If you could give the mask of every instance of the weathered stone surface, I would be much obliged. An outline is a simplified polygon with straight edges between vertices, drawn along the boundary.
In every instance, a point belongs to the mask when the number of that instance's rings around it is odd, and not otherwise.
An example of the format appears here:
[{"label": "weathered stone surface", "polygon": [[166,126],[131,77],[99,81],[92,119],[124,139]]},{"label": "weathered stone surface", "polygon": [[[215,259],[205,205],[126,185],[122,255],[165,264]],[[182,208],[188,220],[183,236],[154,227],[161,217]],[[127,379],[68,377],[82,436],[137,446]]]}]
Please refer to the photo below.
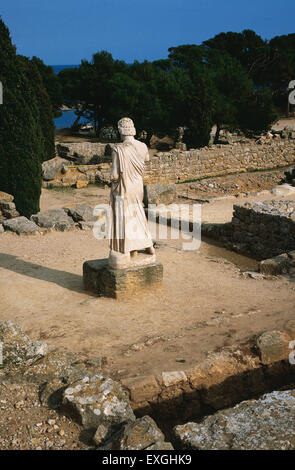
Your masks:
[{"label": "weathered stone surface", "polygon": [[22,216],[4,221],[3,222],[3,226],[5,230],[11,231],[16,233],[20,235],[21,234],[35,234],[39,232],[39,227],[32,220],[28,220],[26,217]]},{"label": "weathered stone surface", "polygon": [[272,140],[268,143],[263,145],[258,145],[252,140],[245,140],[245,144],[236,142],[228,145],[215,145],[198,149],[191,149],[188,151],[173,149],[168,152],[160,152],[150,156],[150,160],[146,165],[146,169],[144,181],[146,184],[178,182],[188,180],[209,176],[223,175],[235,172],[242,172],[263,169],[270,169],[281,166],[286,166],[294,164],[295,148],[295,142],[290,140],[282,141],[276,141]]},{"label": "weathered stone surface", "polygon": [[49,229],[54,229],[58,231],[66,231],[71,230],[74,226],[74,222],[72,218],[68,216],[66,212],[62,209],[52,209],[44,212],[40,212],[31,216],[31,220],[41,227]]},{"label": "weathered stone surface", "polygon": [[61,143],[56,142],[56,147],[57,153],[60,157],[65,158],[79,164],[98,163],[111,160],[107,150],[108,148],[108,144],[100,143],[85,142],[67,143]]},{"label": "weathered stone surface", "polygon": [[163,372],[162,375],[163,382],[166,387],[177,385],[180,383],[186,382],[187,381],[187,377],[184,371],[174,371],[172,372]]},{"label": "weathered stone surface", "polygon": [[[266,260],[281,255],[288,259],[287,253],[295,249],[295,204],[294,200],[280,200],[268,201],[248,202],[242,205],[234,205],[234,211],[231,223],[221,224],[213,224],[214,227],[208,235],[221,240],[230,248],[238,252],[250,255],[254,257],[258,260]],[[286,272],[291,265],[291,256],[288,262],[283,262],[283,259],[274,261],[265,261],[261,266],[262,272],[270,274],[275,271]],[[203,225],[201,232],[205,234]]]},{"label": "weathered stone surface", "polygon": [[259,263],[259,269],[261,273],[271,275],[276,275],[288,273],[290,269],[293,265],[293,261],[289,258],[287,254],[282,254],[272,258],[264,260]]},{"label": "weathered stone surface", "polygon": [[66,409],[75,416],[79,423],[88,428],[96,428],[101,425],[105,426],[109,432],[118,429],[118,426],[136,420],[125,393],[119,384],[110,379],[98,374],[91,376],[86,376],[80,381],[65,389],[63,404]]},{"label": "weathered stone surface", "polygon": [[63,384],[76,380],[84,376],[86,373],[84,365],[78,362],[79,355],[77,354],[61,350],[52,350],[33,364],[22,371],[23,377],[27,382],[41,384],[59,379],[63,381]]},{"label": "weathered stone surface", "polygon": [[25,371],[24,376],[27,381],[38,383],[40,386],[40,399],[43,404],[47,404],[51,408],[60,408],[63,398],[63,393],[66,387],[72,384],[88,375],[96,372],[102,368],[102,358],[89,358],[85,361],[81,361],[78,354],[60,350],[55,350],[46,356]]},{"label": "weathered stone surface", "polygon": [[4,233],[4,228],[1,222],[0,225],[0,234],[3,233]]},{"label": "weathered stone surface", "polygon": [[165,438],[164,434],[160,430],[153,419],[149,416],[145,416],[126,425],[112,438],[110,442],[105,445],[108,450],[144,450],[151,446],[156,445],[164,444]]},{"label": "weathered stone surface", "polygon": [[17,211],[15,205],[13,201],[13,196],[10,195],[6,193],[0,192],[0,221],[17,217],[21,214]]},{"label": "weathered stone surface", "polygon": [[98,426],[98,427],[93,438],[94,443],[98,446],[100,446],[105,442],[108,437],[108,428],[102,424]]},{"label": "weathered stone surface", "polygon": [[289,347],[290,337],[285,333],[278,331],[267,331],[262,334],[257,340],[257,345],[262,363],[267,364],[274,363],[288,358],[290,352]]},{"label": "weathered stone surface", "polygon": [[[224,352],[211,354],[207,359],[190,370],[186,370],[186,374],[192,387],[199,392],[202,402],[207,404],[217,410],[224,407],[229,406],[252,394],[253,395],[265,391],[265,386],[263,372],[259,367],[258,358],[254,358],[246,356],[241,353],[235,353],[235,357],[230,353]],[[243,375],[243,380],[240,379]]]},{"label": "weathered stone surface", "polygon": [[154,286],[162,282],[163,276],[163,267],[161,263],[157,262],[153,264],[142,266],[123,269],[112,269],[109,267],[107,259],[103,259],[99,260],[93,260],[84,262],[83,267],[83,278],[85,290],[92,292],[98,295],[115,298],[123,297],[137,292],[141,289],[146,288],[152,285]]},{"label": "weathered stone surface", "polygon": [[97,218],[98,217],[94,215],[94,208],[90,206],[85,204],[81,204],[76,206],[72,208],[65,208],[69,215],[77,222],[82,221],[87,222],[91,222],[96,220]]},{"label": "weathered stone surface", "polygon": [[37,358],[46,354],[48,350],[48,344],[38,341],[33,341],[25,334],[20,326],[10,321],[5,321],[0,323],[0,341],[2,345],[3,363],[4,369],[14,369],[25,364],[29,360],[33,358],[37,359]]},{"label": "weathered stone surface", "polygon": [[85,231],[93,230],[95,222],[88,222],[80,221],[79,220],[78,225],[81,230],[87,230]]},{"label": "weathered stone surface", "polygon": [[168,205],[174,202],[177,202],[177,196],[176,185],[172,183],[169,184],[160,183],[152,185],[146,185],[144,188],[144,204],[146,208],[150,204],[154,204],[158,205],[161,204]]},{"label": "weathered stone surface", "polygon": [[[162,441],[154,444],[145,449],[146,450],[174,450],[174,449],[173,445],[169,442],[162,442]],[[183,145],[185,145],[184,143]]]},{"label": "weathered stone surface", "polygon": [[64,166],[69,164],[69,163],[66,159],[58,157],[53,158],[42,163],[42,173],[43,179],[47,181],[54,180],[57,176],[58,173],[62,170]]},{"label": "weathered stone surface", "polygon": [[76,188],[79,189],[85,188],[88,184],[88,181],[86,180],[87,181],[83,180],[78,180],[76,183]]},{"label": "weathered stone surface", "polygon": [[14,198],[13,196],[9,194],[2,191],[0,191],[0,204],[7,202],[12,202]]},{"label": "weathered stone surface", "polygon": [[139,403],[152,400],[156,398],[161,391],[160,387],[156,380],[154,376],[150,375],[151,376],[143,376],[139,377],[129,378],[122,380],[122,385],[129,390],[131,400],[136,403]]},{"label": "weathered stone surface", "polygon": [[174,430],[176,437],[184,448],[204,450],[295,450],[295,390],[290,391],[274,392],[263,395],[261,399],[257,400],[249,400],[241,403],[232,408],[224,410],[206,418],[200,423],[188,423],[184,425],[176,426]]}]

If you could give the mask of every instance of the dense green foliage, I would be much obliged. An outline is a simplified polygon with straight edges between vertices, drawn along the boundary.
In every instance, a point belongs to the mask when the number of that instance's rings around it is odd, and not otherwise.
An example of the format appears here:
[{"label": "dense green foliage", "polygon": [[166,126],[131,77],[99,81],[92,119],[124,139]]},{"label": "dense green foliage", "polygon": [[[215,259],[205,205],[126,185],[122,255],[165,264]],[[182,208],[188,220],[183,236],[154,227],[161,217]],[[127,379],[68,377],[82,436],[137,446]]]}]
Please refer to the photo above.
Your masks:
[{"label": "dense green foliage", "polygon": [[33,56],[31,62],[37,67],[40,74],[42,78],[43,84],[48,94],[52,108],[52,111],[55,117],[60,116],[60,108],[63,103],[63,99],[62,86],[52,67],[45,65],[41,59],[37,57]]},{"label": "dense green foliage", "polygon": [[17,210],[22,214],[28,217],[33,213],[38,212],[42,178],[41,171],[41,164],[43,160],[52,157],[54,149],[52,114],[50,102],[41,77],[35,65],[28,59],[17,55],[15,48],[11,42],[9,31],[0,18],[0,79],[3,85],[3,103],[0,107],[0,190],[14,195]]},{"label": "dense green foliage", "polygon": [[83,60],[79,68],[62,70],[59,75],[65,99],[80,104],[76,115],[94,119],[96,130],[108,125],[115,125],[117,120],[126,114],[136,121],[138,131],[145,129],[149,135],[153,133],[175,135],[177,126],[186,127],[185,140],[190,147],[198,147],[208,144],[211,125],[217,124],[216,140],[221,128],[242,129],[247,133],[259,133],[268,130],[280,113],[285,113],[287,109],[287,85],[295,76],[295,34],[276,37],[269,41],[264,40],[252,30],[245,30],[241,33],[229,32],[219,34],[200,45],[186,45],[170,48],[168,59],[152,62],[134,63],[130,65],[113,59],[110,53],[104,51],[94,54],[91,62]]}]

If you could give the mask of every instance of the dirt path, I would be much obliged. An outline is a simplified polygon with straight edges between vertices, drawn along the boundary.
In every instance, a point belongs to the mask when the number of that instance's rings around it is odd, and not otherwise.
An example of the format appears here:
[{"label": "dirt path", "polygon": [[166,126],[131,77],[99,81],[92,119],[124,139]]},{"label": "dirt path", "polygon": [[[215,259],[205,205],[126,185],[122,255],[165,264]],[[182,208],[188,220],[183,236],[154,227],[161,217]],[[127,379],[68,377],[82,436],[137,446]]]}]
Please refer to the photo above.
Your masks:
[{"label": "dirt path", "polygon": [[[21,237],[7,232],[1,235],[0,266],[0,320],[11,320],[20,324],[33,339],[41,339],[51,344],[94,356],[106,356],[109,368],[122,377],[146,374],[163,370],[174,370],[188,367],[206,356],[208,352],[236,342],[246,341],[252,335],[270,328],[281,329],[286,321],[294,317],[295,295],[295,282],[280,277],[275,280],[256,280],[244,277],[238,269],[255,269],[256,262],[223,249],[206,240],[202,241],[200,250],[192,252],[181,251],[181,240],[162,241],[157,252],[158,259],[164,264],[164,280],[162,289],[144,293],[123,301],[94,297],[83,291],[82,280],[82,263],[89,259],[108,257],[108,244],[106,240],[96,240],[91,232],[75,230],[67,233],[54,232],[43,235]],[[91,187],[86,191],[62,193],[48,190],[42,193],[42,209],[56,207],[84,200],[91,203],[96,191],[101,200],[108,197],[107,192],[99,188]],[[228,220],[231,216],[233,200],[227,199],[204,205],[203,219],[209,221],[213,219]]]}]

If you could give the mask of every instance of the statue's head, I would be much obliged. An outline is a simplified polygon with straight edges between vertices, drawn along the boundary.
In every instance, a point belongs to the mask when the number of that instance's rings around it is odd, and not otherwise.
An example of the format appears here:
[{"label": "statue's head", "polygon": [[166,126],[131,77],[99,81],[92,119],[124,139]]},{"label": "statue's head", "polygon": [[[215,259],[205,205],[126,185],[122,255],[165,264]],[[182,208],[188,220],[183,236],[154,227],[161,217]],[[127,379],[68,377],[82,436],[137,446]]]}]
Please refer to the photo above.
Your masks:
[{"label": "statue's head", "polygon": [[135,136],[136,134],[136,129],[135,129],[133,121],[129,118],[126,117],[121,119],[118,122],[118,129],[122,137],[123,136]]}]

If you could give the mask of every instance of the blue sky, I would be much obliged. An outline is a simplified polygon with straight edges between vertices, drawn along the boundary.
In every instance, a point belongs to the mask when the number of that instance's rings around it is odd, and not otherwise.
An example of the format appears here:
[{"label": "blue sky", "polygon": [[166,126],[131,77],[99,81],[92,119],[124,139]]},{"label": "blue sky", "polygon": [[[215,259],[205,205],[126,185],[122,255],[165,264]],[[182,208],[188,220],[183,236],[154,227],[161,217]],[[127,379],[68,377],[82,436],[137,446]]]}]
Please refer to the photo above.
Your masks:
[{"label": "blue sky", "polygon": [[241,31],[245,29],[253,29],[265,39],[269,39],[273,36],[295,32],[295,0],[248,0],[242,2],[238,0],[31,0],[7,0],[1,8],[2,18],[11,31],[12,41],[17,47],[18,53],[28,56],[36,55],[48,64],[78,64],[82,58],[90,59],[93,53],[104,49],[112,53],[114,58],[124,60],[129,63],[135,60],[154,60],[167,57],[168,47],[184,44],[197,44],[223,31]]}]

